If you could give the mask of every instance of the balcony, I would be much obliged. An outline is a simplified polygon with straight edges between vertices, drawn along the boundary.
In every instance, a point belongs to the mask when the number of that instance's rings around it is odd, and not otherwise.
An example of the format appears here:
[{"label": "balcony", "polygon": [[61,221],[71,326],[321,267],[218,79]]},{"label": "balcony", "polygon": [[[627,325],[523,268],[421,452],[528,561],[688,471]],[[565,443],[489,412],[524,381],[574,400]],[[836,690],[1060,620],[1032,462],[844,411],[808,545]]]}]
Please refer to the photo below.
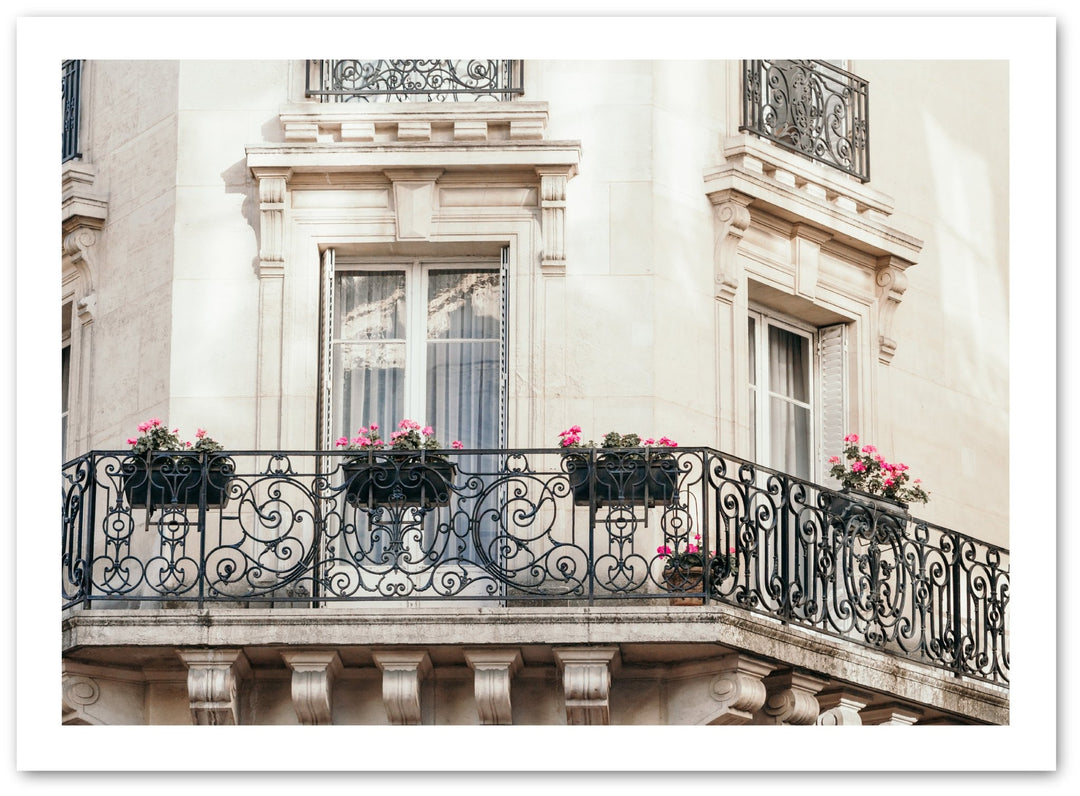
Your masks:
[{"label": "balcony", "polygon": [[823,60],[749,60],[743,62],[743,122],[740,129],[769,140],[785,148],[854,176],[864,183],[869,181],[869,98],[867,81]]},{"label": "balcony", "polygon": [[305,96],[325,102],[398,102],[508,101],[523,93],[523,62],[518,60],[376,60],[341,59],[337,60],[307,60]]},{"label": "balcony", "polygon": [[63,606],[96,609],[145,607],[314,608],[383,601],[466,601],[510,608],[551,608],[619,603],[641,607],[719,603],[991,683],[1008,685],[1009,552],[879,505],[863,502],[707,448],[608,450],[601,449],[402,452],[357,455],[337,452],[223,452],[215,455],[157,454],[150,463],[125,451],[93,451],[64,465],[62,544]]}]

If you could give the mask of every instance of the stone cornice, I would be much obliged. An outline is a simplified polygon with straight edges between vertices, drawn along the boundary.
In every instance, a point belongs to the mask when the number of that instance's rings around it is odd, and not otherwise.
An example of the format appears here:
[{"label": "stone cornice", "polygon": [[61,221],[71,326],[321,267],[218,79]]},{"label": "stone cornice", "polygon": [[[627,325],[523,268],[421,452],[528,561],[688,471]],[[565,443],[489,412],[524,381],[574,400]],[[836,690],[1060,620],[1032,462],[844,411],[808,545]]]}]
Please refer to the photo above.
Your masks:
[{"label": "stone cornice", "polygon": [[875,257],[889,256],[915,263],[924,242],[886,223],[893,210],[891,200],[883,194],[857,182],[831,173],[829,169],[799,157],[751,136],[742,136],[726,140],[723,151],[724,162],[706,171],[704,177],[706,194],[724,191],[740,193],[750,198],[750,206],[791,222],[817,227],[841,242]]},{"label": "stone cornice", "polygon": [[62,200],[62,229],[65,236],[77,229],[84,228],[99,230],[103,228],[107,217],[108,207],[108,198],[95,187],[96,168],[90,164],[80,161],[70,161],[63,165],[61,178]]}]

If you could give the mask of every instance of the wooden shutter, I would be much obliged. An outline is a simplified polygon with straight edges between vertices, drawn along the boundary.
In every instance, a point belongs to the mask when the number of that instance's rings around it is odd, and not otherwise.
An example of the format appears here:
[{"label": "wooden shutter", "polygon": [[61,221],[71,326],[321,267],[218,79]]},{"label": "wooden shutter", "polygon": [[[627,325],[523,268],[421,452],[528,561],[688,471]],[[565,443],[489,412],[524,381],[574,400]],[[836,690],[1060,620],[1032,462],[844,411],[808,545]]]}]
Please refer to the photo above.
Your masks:
[{"label": "wooden shutter", "polygon": [[333,450],[332,427],[332,350],[335,253],[334,249],[327,249],[323,255],[322,262],[320,331],[321,365],[319,379],[319,408],[320,412],[318,434],[319,450]]},{"label": "wooden shutter", "polygon": [[850,431],[846,427],[848,420],[847,396],[848,392],[846,359],[847,355],[847,324],[832,325],[818,329],[819,417],[819,460],[821,477],[817,480],[823,481],[829,469],[827,462],[830,456],[841,456],[843,452],[843,438]]}]

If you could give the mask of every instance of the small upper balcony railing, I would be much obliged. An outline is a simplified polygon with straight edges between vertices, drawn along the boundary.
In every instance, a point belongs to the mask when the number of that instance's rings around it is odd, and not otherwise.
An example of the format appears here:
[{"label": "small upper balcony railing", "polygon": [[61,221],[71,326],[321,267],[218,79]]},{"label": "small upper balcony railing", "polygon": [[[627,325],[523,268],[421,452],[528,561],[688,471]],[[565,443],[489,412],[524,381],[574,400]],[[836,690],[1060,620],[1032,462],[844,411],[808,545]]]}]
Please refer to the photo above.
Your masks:
[{"label": "small upper balcony railing", "polygon": [[508,101],[523,93],[523,62],[519,60],[375,60],[340,59],[336,60],[307,60],[306,95],[327,102],[431,102],[492,100]]},{"label": "small upper balcony railing", "polygon": [[650,605],[723,603],[991,682],[1008,683],[1009,554],[1006,550],[910,517],[902,507],[827,489],[706,448],[384,452],[224,452],[213,454],[156,453],[149,459],[124,451],[95,451],[68,462],[63,469],[62,565],[63,607],[220,606],[320,607],[331,604],[402,600],[473,600],[490,605],[550,605],[632,600]]},{"label": "small upper balcony railing", "polygon": [[743,122],[740,129],[770,140],[785,148],[855,176],[863,182],[869,181],[869,101],[867,81],[826,61],[816,60],[743,60]]},{"label": "small upper balcony railing", "polygon": [[81,74],[82,60],[64,60],[62,66],[62,100],[63,116],[62,139],[62,163],[82,156],[79,150]]}]

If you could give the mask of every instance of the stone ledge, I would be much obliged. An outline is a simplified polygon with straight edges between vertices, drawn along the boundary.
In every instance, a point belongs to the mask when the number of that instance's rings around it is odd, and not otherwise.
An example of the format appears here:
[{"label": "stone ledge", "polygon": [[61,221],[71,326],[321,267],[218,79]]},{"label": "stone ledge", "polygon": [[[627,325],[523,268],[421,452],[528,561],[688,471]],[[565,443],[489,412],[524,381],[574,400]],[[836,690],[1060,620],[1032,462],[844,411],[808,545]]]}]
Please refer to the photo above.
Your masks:
[{"label": "stone ledge", "polygon": [[116,646],[228,647],[305,646],[333,647],[530,646],[673,644],[719,645],[787,665],[794,665],[861,688],[892,694],[897,698],[995,724],[1008,724],[1009,689],[955,676],[950,672],[836,638],[787,625],[724,604],[689,608],[668,607],[571,607],[547,609],[491,607],[429,608],[388,610],[381,606],[363,610],[347,606],[340,609],[203,609],[68,611],[63,620],[64,653]]}]

